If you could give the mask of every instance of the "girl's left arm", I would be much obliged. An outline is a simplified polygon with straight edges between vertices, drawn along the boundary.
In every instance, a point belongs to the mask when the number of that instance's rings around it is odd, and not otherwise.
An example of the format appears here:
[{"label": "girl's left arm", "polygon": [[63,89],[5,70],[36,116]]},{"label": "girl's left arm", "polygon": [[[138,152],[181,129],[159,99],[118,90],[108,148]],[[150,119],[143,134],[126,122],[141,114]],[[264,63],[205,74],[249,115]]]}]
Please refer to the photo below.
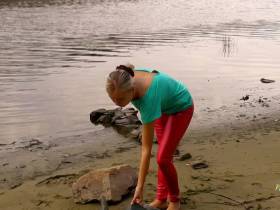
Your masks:
[{"label": "girl's left arm", "polygon": [[150,162],[151,152],[153,142],[154,132],[153,122],[147,124],[143,124],[142,132],[142,136],[141,157],[139,169],[138,178],[136,189],[132,203],[138,203],[142,202],[144,185],[146,176],[148,172]]},{"label": "girl's left arm", "polygon": [[137,185],[138,187],[142,188],[144,187],[145,179],[146,176],[148,172],[150,161],[152,147],[154,134],[153,122],[151,123],[145,124],[143,125],[142,136],[142,137],[141,158],[139,172],[138,180]]}]

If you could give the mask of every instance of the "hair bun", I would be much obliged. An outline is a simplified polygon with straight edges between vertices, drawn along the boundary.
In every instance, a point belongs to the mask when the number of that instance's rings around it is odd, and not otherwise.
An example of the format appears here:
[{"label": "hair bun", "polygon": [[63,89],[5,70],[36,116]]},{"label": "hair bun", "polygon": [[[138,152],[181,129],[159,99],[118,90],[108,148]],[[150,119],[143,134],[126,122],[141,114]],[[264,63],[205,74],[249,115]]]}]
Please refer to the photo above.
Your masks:
[{"label": "hair bun", "polygon": [[123,70],[127,72],[133,77],[134,77],[134,71],[133,70],[134,66],[130,64],[128,65],[120,65],[116,67],[116,70]]}]

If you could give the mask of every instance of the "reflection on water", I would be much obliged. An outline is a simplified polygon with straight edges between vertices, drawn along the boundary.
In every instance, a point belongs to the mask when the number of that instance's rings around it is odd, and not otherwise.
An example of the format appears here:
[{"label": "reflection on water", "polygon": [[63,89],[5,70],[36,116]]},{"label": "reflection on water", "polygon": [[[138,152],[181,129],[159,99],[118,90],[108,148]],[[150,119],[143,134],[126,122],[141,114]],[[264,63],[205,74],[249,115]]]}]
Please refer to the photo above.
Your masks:
[{"label": "reflection on water", "polygon": [[[169,60],[175,59],[191,52],[197,53],[195,59],[183,59],[178,62],[192,69],[200,69],[192,76],[197,78],[201,72],[209,68],[204,74],[215,74],[220,73],[218,68],[210,68],[208,61],[210,56],[214,64],[229,65],[235,70],[248,71],[248,65],[254,63],[274,70],[279,67],[280,62],[260,47],[251,54],[253,60],[244,59],[250,54],[251,42],[273,48],[273,52],[279,52],[280,16],[278,11],[279,3],[275,1],[220,1],[210,2],[206,0],[198,2],[194,0],[188,1],[179,0],[175,1],[126,1],[100,0],[96,1],[82,0],[1,0],[0,5],[0,78],[0,142],[12,138],[17,138],[28,135],[32,136],[83,131],[93,129],[87,119],[90,111],[101,106],[110,106],[110,102],[104,92],[104,79],[111,67],[109,63],[117,63],[129,60],[141,61],[142,57],[159,65],[163,65]],[[179,69],[173,68],[174,75],[179,74]],[[166,58],[156,55],[159,51],[164,54]],[[212,53],[217,49],[219,54]],[[209,67],[202,66],[202,62]]]},{"label": "reflection on water", "polygon": [[233,50],[234,46],[233,39],[230,37],[225,35],[223,38],[222,42],[223,44],[223,54],[225,57],[229,57],[231,54]]}]

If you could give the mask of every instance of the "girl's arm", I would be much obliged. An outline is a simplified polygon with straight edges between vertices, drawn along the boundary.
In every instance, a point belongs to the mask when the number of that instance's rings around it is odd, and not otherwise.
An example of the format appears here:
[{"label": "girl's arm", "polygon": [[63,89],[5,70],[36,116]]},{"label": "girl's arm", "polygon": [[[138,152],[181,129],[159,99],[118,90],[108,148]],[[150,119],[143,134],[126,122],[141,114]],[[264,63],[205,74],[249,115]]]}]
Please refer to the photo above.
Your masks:
[{"label": "girl's arm", "polygon": [[151,154],[152,145],[153,143],[154,131],[153,122],[147,124],[143,124],[142,133],[142,138],[141,157],[139,171],[138,177],[137,188],[142,189],[143,189],[145,181],[146,176],[148,172]]},{"label": "girl's arm", "polygon": [[143,125],[142,130],[142,138],[141,157],[138,178],[136,189],[131,204],[136,203],[141,203],[143,198],[143,190],[146,176],[148,172],[151,154],[152,145],[153,143],[154,131],[153,122],[146,124]]}]

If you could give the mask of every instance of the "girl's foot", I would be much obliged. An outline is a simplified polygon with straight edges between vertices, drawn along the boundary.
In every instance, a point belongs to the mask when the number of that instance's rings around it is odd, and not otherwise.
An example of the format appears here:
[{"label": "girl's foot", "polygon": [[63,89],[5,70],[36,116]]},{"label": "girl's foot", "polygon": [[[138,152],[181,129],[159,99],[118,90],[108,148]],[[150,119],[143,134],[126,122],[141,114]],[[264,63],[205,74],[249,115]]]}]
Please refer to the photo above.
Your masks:
[{"label": "girl's foot", "polygon": [[156,199],[150,203],[149,206],[154,207],[152,208],[167,209],[168,205],[167,201],[163,201]]},{"label": "girl's foot", "polygon": [[169,204],[167,210],[180,210],[180,201],[178,202],[169,202]]}]

